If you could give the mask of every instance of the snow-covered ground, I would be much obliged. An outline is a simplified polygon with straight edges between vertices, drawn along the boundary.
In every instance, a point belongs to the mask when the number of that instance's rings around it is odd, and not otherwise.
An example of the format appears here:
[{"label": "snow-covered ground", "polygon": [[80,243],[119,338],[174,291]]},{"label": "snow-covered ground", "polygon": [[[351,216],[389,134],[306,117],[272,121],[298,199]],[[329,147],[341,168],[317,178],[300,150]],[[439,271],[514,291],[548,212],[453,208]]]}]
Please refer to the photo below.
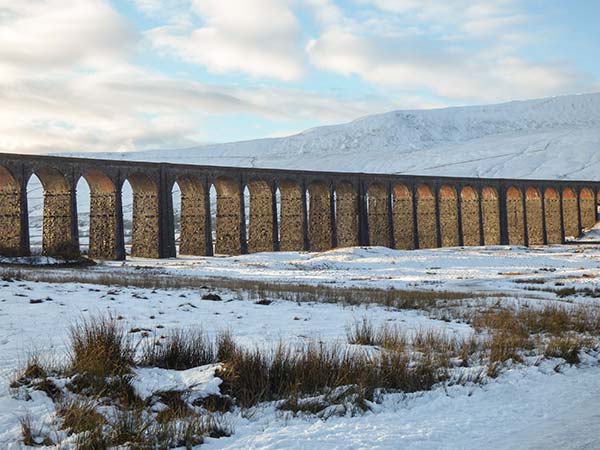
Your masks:
[{"label": "snow-covered ground", "polygon": [[414,290],[434,290],[516,295],[531,298],[554,298],[554,294],[539,289],[566,285],[580,288],[596,286],[600,272],[600,246],[581,245],[560,245],[528,248],[507,246],[450,248],[411,251],[395,250],[383,247],[357,247],[336,249],[320,253],[294,252],[261,253],[227,257],[183,257],[161,260],[130,258],[125,262],[105,262],[89,271],[93,273],[109,273],[119,266],[127,268],[139,274],[141,269],[153,269],[158,273],[183,277],[240,279],[282,283],[319,285],[338,287],[392,288]]},{"label": "snow-covered ground", "polygon": [[[559,298],[555,293],[530,288],[555,288],[559,286],[596,289],[600,275],[600,247],[591,246],[559,246],[533,249],[498,247],[494,248],[442,249],[406,252],[379,248],[341,249],[323,253],[294,253],[260,254],[222,258],[181,258],[163,261],[134,259],[123,263],[110,263],[87,269],[44,269],[43,276],[76,274],[92,279],[106,273],[138,274],[148,272],[164,276],[207,279],[208,288],[157,290],[76,283],[54,283],[23,281],[0,281],[0,448],[19,449],[19,417],[27,413],[41,420],[52,420],[53,404],[40,392],[29,401],[14,399],[8,389],[11,376],[31,352],[63,356],[69,328],[76,320],[109,311],[138,336],[144,331],[158,337],[177,327],[202,327],[210,336],[228,328],[242,345],[268,347],[282,340],[289,342],[304,342],[316,339],[327,342],[345,342],[347,326],[366,317],[376,324],[392,323],[407,331],[438,329],[455,336],[467,336],[473,331],[468,324],[437,320],[434,315],[418,310],[398,310],[375,305],[346,306],[341,304],[287,302],[273,297],[271,305],[258,304],[241,294],[216,287],[222,277],[283,283],[479,292],[475,297],[501,293],[507,296],[493,299],[509,305],[518,302],[585,302],[595,307],[596,299],[578,296]],[[289,417],[271,405],[259,406],[250,416],[230,413],[234,434],[228,438],[210,439],[200,448],[253,449],[481,449],[545,448],[590,449],[600,448],[597,427],[600,417],[597,406],[600,396],[600,368],[597,357],[585,356],[579,367],[560,365],[558,360],[547,360],[539,364],[517,365],[483,385],[436,387],[433,391],[419,394],[389,394],[370,411],[356,417],[332,417],[325,421],[314,417]],[[206,373],[169,376],[166,382],[181,381],[214,383]],[[142,389],[151,379],[164,384],[160,373],[142,372]],[[222,301],[207,301],[200,298],[208,292],[220,294]],[[514,282],[529,279],[531,284]]]}]

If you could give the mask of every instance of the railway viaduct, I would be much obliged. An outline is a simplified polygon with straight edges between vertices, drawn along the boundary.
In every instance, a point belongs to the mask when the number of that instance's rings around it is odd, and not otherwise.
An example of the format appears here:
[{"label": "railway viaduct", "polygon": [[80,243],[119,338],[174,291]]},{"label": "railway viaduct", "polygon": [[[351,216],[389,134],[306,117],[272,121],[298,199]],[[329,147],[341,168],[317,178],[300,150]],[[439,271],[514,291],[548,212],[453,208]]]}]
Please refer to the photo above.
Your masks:
[{"label": "railway viaduct", "polygon": [[[125,259],[125,247],[121,190],[127,179],[133,192],[132,256],[152,258],[175,257],[176,253],[172,190],[176,182],[181,191],[180,237],[179,252],[186,255],[240,254],[251,252],[304,250],[321,251],[337,247],[376,245],[400,249],[490,245],[537,245],[561,243],[596,224],[600,182],[585,181],[462,178],[222,167],[10,154],[0,154],[0,255],[26,255],[30,254],[27,195],[26,186],[33,173],[39,178],[44,189],[43,216],[43,253],[47,255],[79,254],[76,190],[77,182],[83,177],[90,187],[90,210],[89,255],[95,259]],[[211,186],[216,189],[216,224],[211,217]],[[250,196],[243,195],[247,187]]]}]

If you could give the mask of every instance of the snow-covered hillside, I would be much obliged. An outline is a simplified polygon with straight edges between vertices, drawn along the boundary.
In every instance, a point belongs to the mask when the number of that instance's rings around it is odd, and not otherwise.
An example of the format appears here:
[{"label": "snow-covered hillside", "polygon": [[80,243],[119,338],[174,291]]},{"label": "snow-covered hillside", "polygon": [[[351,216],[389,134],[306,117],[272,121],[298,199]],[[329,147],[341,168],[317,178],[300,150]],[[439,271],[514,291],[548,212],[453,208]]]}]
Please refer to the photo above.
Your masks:
[{"label": "snow-covered hillside", "polygon": [[[316,128],[288,137],[201,146],[189,149],[131,152],[81,153],[76,156],[145,161],[252,167],[460,176],[493,177],[559,178],[599,180],[600,171],[600,93],[505,103],[497,105],[462,107],[428,110],[396,111],[362,118],[347,124]],[[38,179],[29,184],[32,243],[41,245],[42,189]],[[85,243],[89,208],[89,190],[85,181],[80,181],[78,188],[78,210],[80,214],[82,243]],[[127,221],[131,216],[131,190],[127,185],[124,189],[124,208]]]},{"label": "snow-covered hillside", "polygon": [[293,136],[222,144],[206,145],[180,150],[163,150],[121,153],[81,154],[81,156],[196,164],[328,170],[462,176],[597,179],[600,168],[600,93],[594,93],[506,103],[497,105],[461,107],[429,110],[396,111],[362,118],[347,124],[315,128]]}]

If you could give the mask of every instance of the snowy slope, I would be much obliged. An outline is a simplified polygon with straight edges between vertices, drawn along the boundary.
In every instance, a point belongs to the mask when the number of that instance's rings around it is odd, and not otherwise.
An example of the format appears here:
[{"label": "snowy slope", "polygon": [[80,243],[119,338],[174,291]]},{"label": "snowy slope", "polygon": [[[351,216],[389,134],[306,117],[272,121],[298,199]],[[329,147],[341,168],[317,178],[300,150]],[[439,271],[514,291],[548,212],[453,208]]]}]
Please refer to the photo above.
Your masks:
[{"label": "snowy slope", "polygon": [[81,154],[81,156],[218,165],[348,171],[491,177],[510,177],[596,179],[600,164],[600,93],[595,93],[507,103],[495,105],[462,107],[428,110],[397,111],[366,117],[346,124],[316,128],[288,137],[209,145],[180,150],[162,150],[122,153]]}]

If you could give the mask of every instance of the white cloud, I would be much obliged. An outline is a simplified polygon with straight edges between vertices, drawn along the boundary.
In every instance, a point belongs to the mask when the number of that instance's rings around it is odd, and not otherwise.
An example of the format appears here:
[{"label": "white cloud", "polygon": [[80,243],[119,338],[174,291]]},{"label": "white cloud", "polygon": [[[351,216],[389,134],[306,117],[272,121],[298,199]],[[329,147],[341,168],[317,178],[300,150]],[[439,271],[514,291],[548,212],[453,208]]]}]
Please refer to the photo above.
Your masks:
[{"label": "white cloud", "polygon": [[135,40],[135,33],[119,15],[104,2],[100,0],[48,0],[42,1],[22,0],[18,2],[11,2],[0,7],[0,67],[8,71],[14,71],[18,68],[23,70],[48,69],[69,66],[77,64],[89,67],[97,67],[114,62],[130,50]]},{"label": "white cloud", "polygon": [[[586,82],[581,75],[555,62],[538,62],[527,60],[519,56],[521,48],[528,40],[527,32],[521,30],[528,19],[511,0],[495,0],[483,1],[451,0],[444,2],[428,0],[359,0],[363,4],[373,6],[386,13],[372,14],[361,21],[343,20],[324,26],[319,36],[309,42],[307,48],[311,63],[319,69],[347,76],[355,75],[388,92],[426,92],[452,103],[486,102],[554,95],[585,89]],[[434,32],[421,30],[424,25],[435,28]]]},{"label": "white cloud", "polygon": [[303,74],[304,57],[302,52],[301,29],[288,1],[284,0],[193,0],[192,10],[203,22],[202,26],[184,25],[169,25],[156,28],[146,33],[154,46],[162,51],[173,52],[185,61],[205,66],[211,71],[217,73],[241,73],[256,77],[274,78],[288,81],[297,79]]}]

